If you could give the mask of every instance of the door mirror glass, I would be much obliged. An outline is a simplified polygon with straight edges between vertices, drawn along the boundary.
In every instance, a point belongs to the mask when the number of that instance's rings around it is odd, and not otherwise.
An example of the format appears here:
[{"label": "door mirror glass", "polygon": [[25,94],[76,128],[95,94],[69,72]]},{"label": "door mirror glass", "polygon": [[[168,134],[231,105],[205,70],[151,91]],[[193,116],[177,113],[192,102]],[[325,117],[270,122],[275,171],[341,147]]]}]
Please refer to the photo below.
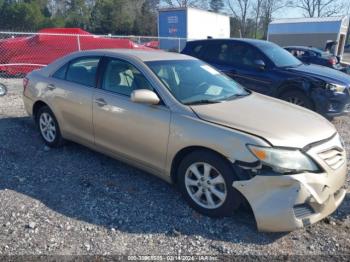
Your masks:
[{"label": "door mirror glass", "polygon": [[0,83],[0,97],[3,96],[5,96],[7,93],[7,89],[5,85]]},{"label": "door mirror glass", "polygon": [[255,60],[254,59],[254,63],[255,67],[261,70],[264,70],[266,66],[265,62],[263,60],[259,59]]},{"label": "door mirror glass", "polygon": [[140,103],[152,105],[156,105],[159,104],[160,100],[156,93],[148,89],[141,89],[137,90],[134,90],[131,94],[131,100],[136,103]]}]

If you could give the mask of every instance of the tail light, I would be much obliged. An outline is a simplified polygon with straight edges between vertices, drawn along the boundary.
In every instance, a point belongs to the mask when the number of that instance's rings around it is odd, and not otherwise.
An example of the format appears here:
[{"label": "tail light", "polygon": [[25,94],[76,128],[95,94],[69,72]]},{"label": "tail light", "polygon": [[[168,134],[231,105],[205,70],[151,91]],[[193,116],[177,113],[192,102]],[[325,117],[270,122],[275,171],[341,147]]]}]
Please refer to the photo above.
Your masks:
[{"label": "tail light", "polygon": [[23,86],[24,90],[22,91],[25,91],[29,83],[29,79],[25,77],[24,79],[23,77]]},{"label": "tail light", "polygon": [[337,61],[335,57],[333,57],[328,60],[328,61],[330,65],[336,65]]}]

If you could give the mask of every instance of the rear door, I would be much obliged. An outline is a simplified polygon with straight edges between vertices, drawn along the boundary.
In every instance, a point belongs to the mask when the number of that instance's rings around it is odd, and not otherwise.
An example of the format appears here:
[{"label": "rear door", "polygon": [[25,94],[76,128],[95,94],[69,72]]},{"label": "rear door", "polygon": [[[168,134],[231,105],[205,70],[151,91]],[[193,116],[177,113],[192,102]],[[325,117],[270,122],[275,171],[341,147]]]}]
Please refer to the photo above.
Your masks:
[{"label": "rear door", "polygon": [[106,58],[104,62],[104,72],[102,73],[99,88],[95,90],[93,97],[93,120],[95,139],[95,144],[102,149],[130,161],[131,160],[147,166],[157,171],[161,171],[164,167],[165,163],[169,133],[170,118],[171,114],[169,109],[164,104],[154,105],[149,105],[132,102],[130,98],[131,93],[137,89],[149,89],[155,91],[143,73],[127,61],[115,58]]},{"label": "rear door", "polygon": [[92,144],[94,141],[92,123],[92,98],[96,84],[96,74],[100,58],[97,56],[85,56],[73,60],[63,66],[51,76],[46,88],[48,93],[52,100],[51,105],[53,106],[53,110],[58,120],[63,133],[65,137],[84,144]]}]

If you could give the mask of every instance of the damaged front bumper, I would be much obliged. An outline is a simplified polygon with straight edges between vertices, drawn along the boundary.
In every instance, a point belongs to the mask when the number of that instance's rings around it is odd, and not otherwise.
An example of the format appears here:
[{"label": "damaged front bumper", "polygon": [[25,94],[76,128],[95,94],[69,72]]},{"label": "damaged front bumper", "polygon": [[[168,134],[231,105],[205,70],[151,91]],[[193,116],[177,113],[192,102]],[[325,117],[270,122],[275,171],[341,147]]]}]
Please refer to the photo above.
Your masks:
[{"label": "damaged front bumper", "polygon": [[345,151],[338,143],[339,139],[337,136],[322,145],[317,145],[306,152],[321,165],[324,172],[320,173],[304,173],[289,175],[284,175],[269,171],[262,172],[249,180],[237,181],[233,182],[233,187],[240,191],[250,204],[255,217],[258,230],[263,231],[277,232],[290,231],[312,224],[326,217],[335,211],[344,199],[346,192],[344,186],[347,174],[347,168]]}]

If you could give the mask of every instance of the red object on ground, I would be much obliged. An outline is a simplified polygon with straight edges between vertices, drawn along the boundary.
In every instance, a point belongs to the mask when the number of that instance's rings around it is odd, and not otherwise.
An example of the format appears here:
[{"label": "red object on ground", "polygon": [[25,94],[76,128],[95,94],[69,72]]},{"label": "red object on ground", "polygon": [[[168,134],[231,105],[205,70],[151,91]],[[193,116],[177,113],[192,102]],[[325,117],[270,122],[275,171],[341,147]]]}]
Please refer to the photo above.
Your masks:
[{"label": "red object on ground", "polygon": [[159,41],[151,41],[149,42],[148,42],[144,44],[142,44],[146,47],[152,48],[155,49],[159,49]]},{"label": "red object on ground", "polygon": [[0,40],[0,72],[13,76],[18,75],[23,75],[33,70],[48,64],[61,57],[75,51],[95,49],[114,48],[141,49],[151,49],[143,45],[139,45],[128,39],[102,37],[91,34],[79,28],[48,28],[39,31],[37,35],[25,37],[17,37]]}]

